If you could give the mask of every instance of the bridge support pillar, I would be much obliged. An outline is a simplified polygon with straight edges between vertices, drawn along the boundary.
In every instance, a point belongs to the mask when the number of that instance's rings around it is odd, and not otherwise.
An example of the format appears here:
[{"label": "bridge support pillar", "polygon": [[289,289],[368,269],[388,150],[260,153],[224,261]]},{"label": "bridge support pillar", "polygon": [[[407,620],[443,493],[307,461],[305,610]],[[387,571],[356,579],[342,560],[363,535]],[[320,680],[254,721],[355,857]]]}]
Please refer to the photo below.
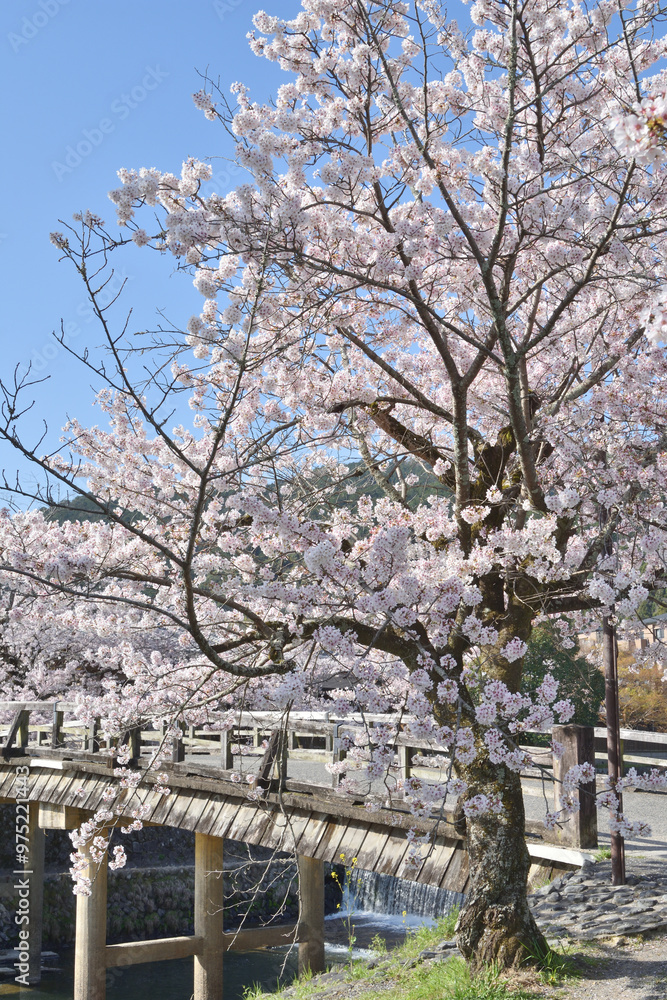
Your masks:
[{"label": "bridge support pillar", "polygon": [[324,862],[310,857],[299,855],[298,860],[300,906],[299,933],[302,939],[299,945],[299,974],[309,969],[313,974],[324,971]]},{"label": "bridge support pillar", "polygon": [[[564,752],[560,759],[554,756],[554,788],[555,810],[559,811],[563,779],[568,770],[575,765],[590,763],[595,768],[594,727],[571,724],[553,727],[553,740],[563,744]],[[573,793],[580,803],[579,811],[568,817],[559,831],[558,838],[564,845],[581,849],[595,849],[598,845],[596,790],[595,780],[580,786]]]},{"label": "bridge support pillar", "polygon": [[[87,869],[84,873],[91,881],[91,892],[89,896],[77,895],[76,910],[75,967],[74,974],[74,1000],[106,1000],[106,931],[107,909],[107,861],[106,854],[101,864],[96,864],[90,856],[91,843],[79,849],[88,859]],[[100,836],[106,836],[108,831],[100,831]]]},{"label": "bridge support pillar", "polygon": [[195,936],[203,940],[201,952],[194,957],[194,1000],[222,1000],[223,990],[223,838],[195,833],[195,900],[194,904]]}]

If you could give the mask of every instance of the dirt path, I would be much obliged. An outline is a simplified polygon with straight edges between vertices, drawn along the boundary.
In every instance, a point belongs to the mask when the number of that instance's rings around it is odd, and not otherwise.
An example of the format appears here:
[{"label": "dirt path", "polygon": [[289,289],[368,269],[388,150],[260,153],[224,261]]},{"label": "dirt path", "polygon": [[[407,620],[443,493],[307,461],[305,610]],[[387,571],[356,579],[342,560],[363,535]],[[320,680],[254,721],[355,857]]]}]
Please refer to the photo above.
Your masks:
[{"label": "dirt path", "polygon": [[582,951],[572,953],[582,978],[570,980],[566,985],[546,990],[544,996],[554,1000],[667,1000],[667,934],[641,942],[626,937],[621,944],[597,944]]}]

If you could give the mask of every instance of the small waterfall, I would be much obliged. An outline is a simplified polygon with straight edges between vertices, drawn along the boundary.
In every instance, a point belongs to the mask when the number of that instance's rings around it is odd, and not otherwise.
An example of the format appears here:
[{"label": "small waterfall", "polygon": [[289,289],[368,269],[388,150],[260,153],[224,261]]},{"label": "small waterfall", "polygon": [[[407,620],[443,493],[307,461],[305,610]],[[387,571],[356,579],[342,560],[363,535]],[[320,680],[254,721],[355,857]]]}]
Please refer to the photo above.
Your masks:
[{"label": "small waterfall", "polygon": [[454,907],[462,904],[465,898],[464,894],[382,874],[357,869],[353,876],[352,894],[354,898],[353,909],[381,914],[401,915],[405,913],[414,916],[437,918],[445,915]]}]

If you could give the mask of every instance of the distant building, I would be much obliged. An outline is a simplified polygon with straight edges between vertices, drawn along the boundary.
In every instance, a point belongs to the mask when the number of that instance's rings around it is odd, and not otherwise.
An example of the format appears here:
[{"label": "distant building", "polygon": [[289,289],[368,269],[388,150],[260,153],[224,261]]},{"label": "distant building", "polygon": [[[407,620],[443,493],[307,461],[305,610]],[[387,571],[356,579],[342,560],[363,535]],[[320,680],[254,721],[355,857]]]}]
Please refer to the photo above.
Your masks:
[{"label": "distant building", "polygon": [[[626,636],[620,635],[617,640],[619,652],[627,653],[646,648],[657,641],[665,641],[667,634],[667,613],[646,619],[631,626],[629,622],[624,623],[623,630],[633,633]],[[602,628],[595,631],[579,635],[579,644],[582,652],[587,654],[595,645],[602,644]]]}]

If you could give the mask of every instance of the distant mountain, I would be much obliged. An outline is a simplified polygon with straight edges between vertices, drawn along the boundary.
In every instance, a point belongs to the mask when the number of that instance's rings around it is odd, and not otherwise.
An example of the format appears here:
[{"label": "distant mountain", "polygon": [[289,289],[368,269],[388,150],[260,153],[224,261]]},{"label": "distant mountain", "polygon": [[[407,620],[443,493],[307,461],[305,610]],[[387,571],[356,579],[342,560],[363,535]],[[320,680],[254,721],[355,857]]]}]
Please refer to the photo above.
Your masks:
[{"label": "distant mountain", "polygon": [[[354,507],[361,496],[370,495],[375,501],[385,494],[383,488],[362,462],[349,466],[350,472],[342,483],[333,483],[330,474],[322,469],[314,468],[308,477],[302,479],[304,500],[312,499],[311,515],[318,519],[333,507]],[[105,519],[91,495],[80,495],[53,502],[51,506],[41,508],[46,519],[60,524],[73,521],[99,521]],[[433,474],[427,471],[417,462],[409,458],[403,461],[401,470],[403,477],[413,476],[418,479],[408,488],[408,504],[413,509],[433,494],[448,495],[448,491]],[[396,463],[385,464],[386,471],[380,470],[395,489],[401,490],[401,481],[396,469]],[[137,512],[126,512],[124,519],[130,520],[137,517]]]},{"label": "distant mountain", "polygon": [[[68,499],[56,501],[50,506],[40,508],[46,519],[61,524],[73,521],[102,521],[106,519],[106,515],[100,512],[98,506],[91,495],[80,495]],[[127,512],[122,516],[129,521],[135,514]]]}]

